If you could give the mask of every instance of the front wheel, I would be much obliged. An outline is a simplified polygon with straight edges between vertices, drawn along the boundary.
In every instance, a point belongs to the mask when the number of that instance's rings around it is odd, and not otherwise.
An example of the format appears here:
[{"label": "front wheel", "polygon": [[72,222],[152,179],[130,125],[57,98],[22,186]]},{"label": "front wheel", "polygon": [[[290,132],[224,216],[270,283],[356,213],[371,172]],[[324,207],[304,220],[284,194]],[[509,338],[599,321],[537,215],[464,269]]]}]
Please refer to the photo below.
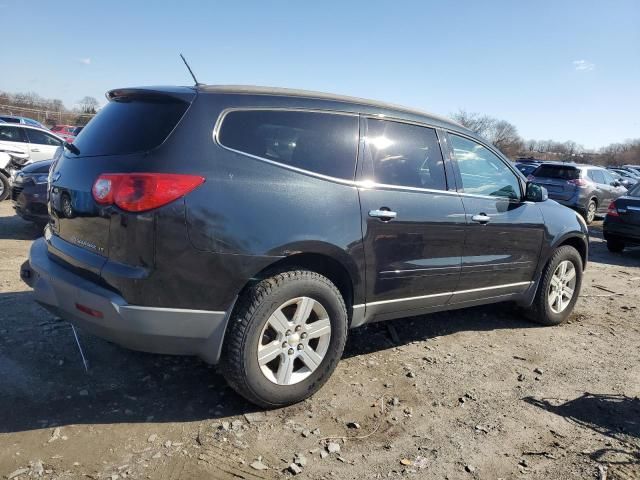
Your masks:
[{"label": "front wheel", "polygon": [[0,201],[4,200],[9,196],[10,190],[10,186],[9,179],[2,173],[0,173]]},{"label": "front wheel", "polygon": [[565,321],[572,311],[578,298],[582,282],[583,268],[582,258],[575,248],[566,245],[558,248],[552,256],[544,269],[533,304],[529,313],[532,320],[543,325],[557,325]]},{"label": "front wheel", "polygon": [[223,353],[220,370],[231,387],[251,402],[266,408],[275,408],[299,402],[315,393],[328,379],[334,370],[343,352],[347,334],[347,313],[341,294],[331,281],[315,272],[297,270],[282,273],[261,281],[252,288],[241,298],[225,334]]}]

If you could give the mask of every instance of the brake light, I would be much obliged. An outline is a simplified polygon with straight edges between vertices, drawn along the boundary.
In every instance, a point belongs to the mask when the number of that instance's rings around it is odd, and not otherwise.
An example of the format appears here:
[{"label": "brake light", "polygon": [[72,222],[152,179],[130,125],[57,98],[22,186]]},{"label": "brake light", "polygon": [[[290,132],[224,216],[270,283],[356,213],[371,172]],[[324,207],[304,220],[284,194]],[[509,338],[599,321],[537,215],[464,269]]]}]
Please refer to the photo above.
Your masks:
[{"label": "brake light", "polygon": [[92,191],[93,197],[99,205],[115,205],[126,211],[139,212],[150,210],[163,206],[187,194],[203,183],[205,179],[200,176],[177,174],[149,173],[134,173],[130,174],[101,174],[93,185]]},{"label": "brake light", "polygon": [[578,179],[567,180],[567,183],[573,185],[580,187],[583,187],[588,185],[588,183],[585,179],[581,178],[576,178]]},{"label": "brake light", "polygon": [[615,201],[613,202],[611,202],[609,206],[607,211],[607,215],[613,217],[618,217],[620,216],[616,206]]}]

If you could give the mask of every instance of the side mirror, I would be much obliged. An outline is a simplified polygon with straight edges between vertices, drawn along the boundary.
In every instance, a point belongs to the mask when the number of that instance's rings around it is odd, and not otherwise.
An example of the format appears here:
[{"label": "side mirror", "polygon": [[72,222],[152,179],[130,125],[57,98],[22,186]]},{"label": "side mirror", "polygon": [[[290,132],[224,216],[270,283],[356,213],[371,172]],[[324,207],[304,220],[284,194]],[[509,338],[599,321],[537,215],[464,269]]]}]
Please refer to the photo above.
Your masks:
[{"label": "side mirror", "polygon": [[548,192],[546,188],[535,183],[531,182],[527,182],[525,200],[533,202],[543,202],[548,200]]},{"label": "side mirror", "polygon": [[612,186],[617,187],[621,186],[621,183],[618,181],[613,181],[611,184]]}]

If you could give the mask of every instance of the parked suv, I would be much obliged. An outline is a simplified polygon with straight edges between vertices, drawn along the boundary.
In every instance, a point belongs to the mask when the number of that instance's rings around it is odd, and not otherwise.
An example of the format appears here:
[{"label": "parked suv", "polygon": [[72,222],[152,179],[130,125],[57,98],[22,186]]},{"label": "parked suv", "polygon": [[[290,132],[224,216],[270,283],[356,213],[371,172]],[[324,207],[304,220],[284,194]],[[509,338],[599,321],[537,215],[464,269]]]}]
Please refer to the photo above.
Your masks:
[{"label": "parked suv", "polygon": [[565,163],[543,163],[527,179],[547,188],[550,197],[559,203],[574,209],[583,215],[588,225],[592,222],[597,214],[605,214],[610,203],[620,196],[625,194],[627,190],[605,169],[597,166]]},{"label": "parked suv", "polygon": [[546,199],[545,189],[527,182],[500,152],[470,131],[450,121],[402,107],[334,95],[267,88],[200,86],[196,87],[118,89],[108,93],[108,103],[52,166],[49,193],[50,222],[42,239],[35,241],[22,274],[41,304],[79,327],[129,348],[152,352],[198,355],[208,362],[217,364],[232,387],[254,403],[271,408],[300,401],[319,389],[332,373],[343,351],[348,330],[371,322],[510,300],[524,306],[533,319],[548,326],[564,322],[577,300],[587,256],[587,227],[576,213]]}]

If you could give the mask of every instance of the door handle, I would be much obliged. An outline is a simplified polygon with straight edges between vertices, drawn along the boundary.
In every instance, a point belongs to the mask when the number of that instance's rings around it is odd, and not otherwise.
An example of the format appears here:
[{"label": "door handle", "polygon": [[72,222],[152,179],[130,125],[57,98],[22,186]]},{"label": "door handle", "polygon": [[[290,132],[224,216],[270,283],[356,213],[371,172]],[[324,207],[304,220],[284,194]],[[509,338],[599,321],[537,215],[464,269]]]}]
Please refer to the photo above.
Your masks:
[{"label": "door handle", "polygon": [[397,212],[392,211],[383,207],[383,208],[375,210],[370,210],[368,214],[370,217],[379,218],[383,220],[391,220],[397,217]]},{"label": "door handle", "polygon": [[490,222],[491,218],[484,213],[480,213],[472,216],[472,221],[482,224],[486,224]]},{"label": "door handle", "polygon": [[40,149],[36,148],[32,148],[31,151],[34,152],[40,152]]}]

